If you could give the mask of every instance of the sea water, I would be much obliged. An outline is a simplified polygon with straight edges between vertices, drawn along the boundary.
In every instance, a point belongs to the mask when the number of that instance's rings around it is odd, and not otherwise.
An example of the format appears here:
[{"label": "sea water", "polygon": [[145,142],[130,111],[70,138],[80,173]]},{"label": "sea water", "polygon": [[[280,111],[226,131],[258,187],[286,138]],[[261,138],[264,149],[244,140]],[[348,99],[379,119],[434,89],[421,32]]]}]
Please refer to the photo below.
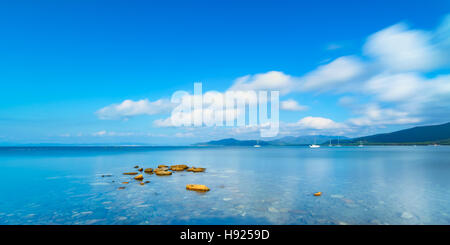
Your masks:
[{"label": "sea water", "polygon": [[[323,147],[316,149],[304,147],[64,147],[26,147],[0,148],[0,224],[135,224],[139,225],[170,224],[450,224],[450,146],[367,146],[363,147]],[[150,183],[141,185],[131,177],[122,174],[134,170],[135,165],[145,168],[154,168],[161,164],[181,164],[207,168],[205,173],[175,172],[170,176],[143,175]],[[186,184],[203,184],[212,189],[204,194],[186,190]],[[322,192],[322,196],[314,196],[314,192]]]}]

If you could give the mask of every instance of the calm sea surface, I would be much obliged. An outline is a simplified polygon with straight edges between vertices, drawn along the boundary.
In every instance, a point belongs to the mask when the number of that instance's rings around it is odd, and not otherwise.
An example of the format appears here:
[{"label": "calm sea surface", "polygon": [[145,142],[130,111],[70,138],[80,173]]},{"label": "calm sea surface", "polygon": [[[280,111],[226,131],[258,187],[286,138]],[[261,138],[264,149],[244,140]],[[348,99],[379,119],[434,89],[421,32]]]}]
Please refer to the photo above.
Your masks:
[{"label": "calm sea surface", "polygon": [[[376,146],[370,147],[323,147],[319,149],[311,149],[304,147],[278,147],[194,148],[190,147],[128,148],[73,147],[55,148],[0,148],[0,224],[321,224],[450,224],[450,147],[440,146],[396,147]],[[154,168],[159,164],[184,164],[207,168],[205,173],[177,172],[170,176],[143,175],[150,182],[142,187],[129,176],[123,176],[123,172],[132,171],[135,165]],[[211,188],[211,192],[201,193],[185,190],[186,184],[204,184]],[[315,197],[313,192],[323,192],[323,196]],[[127,180],[130,184],[120,184]],[[119,190],[122,185],[127,188]]]}]

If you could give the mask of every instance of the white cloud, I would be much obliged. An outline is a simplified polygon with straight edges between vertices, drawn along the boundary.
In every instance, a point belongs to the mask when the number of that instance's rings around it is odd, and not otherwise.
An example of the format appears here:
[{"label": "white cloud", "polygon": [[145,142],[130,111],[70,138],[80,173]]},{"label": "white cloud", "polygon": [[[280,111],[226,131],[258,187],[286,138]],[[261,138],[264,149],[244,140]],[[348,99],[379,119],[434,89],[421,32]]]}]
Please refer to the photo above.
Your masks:
[{"label": "white cloud", "polygon": [[[183,125],[192,125],[197,120],[203,122],[204,126],[225,125],[229,121],[233,121],[240,118],[245,119],[246,107],[240,107],[239,105],[243,106],[240,102],[245,103],[248,107],[250,113],[250,107],[254,113],[255,123],[257,119],[257,114],[258,103],[266,103],[268,98],[262,98],[252,91],[228,91],[224,93],[210,91],[203,94],[202,108],[192,108],[192,103],[196,99],[201,99],[201,97],[196,95],[187,94],[181,98],[181,102],[176,106],[180,108],[191,108],[190,110],[174,110],[171,115],[171,116],[164,119],[158,119],[153,122],[154,125],[158,127],[171,127]],[[228,108],[227,102],[232,102],[229,104],[237,106]]]},{"label": "white cloud", "polygon": [[[415,99],[419,99],[420,94],[423,88],[424,88],[422,79],[415,74],[407,73],[401,73],[397,74],[384,74],[376,76],[372,78],[365,84],[365,88],[366,92],[371,93],[376,95],[379,100],[384,101],[401,101]],[[417,96],[419,97],[412,97]]]},{"label": "white cloud", "polygon": [[384,69],[398,71],[428,71],[441,66],[444,60],[442,55],[435,45],[431,42],[432,38],[432,33],[418,30],[409,30],[405,24],[397,24],[380,31],[370,36],[367,41],[364,47],[365,53],[377,59],[380,64],[384,66]]},{"label": "white cloud", "polygon": [[284,110],[293,111],[302,111],[307,110],[308,107],[306,106],[301,105],[296,101],[292,99],[288,99],[290,100],[281,101],[280,108]]},{"label": "white cloud", "polygon": [[241,91],[253,90],[257,91],[259,90],[280,91],[280,94],[286,94],[292,91],[295,86],[294,78],[281,72],[277,71],[272,71],[260,74],[250,75],[244,76],[236,79],[234,83],[229,90],[243,90]]},{"label": "white cloud", "polygon": [[422,121],[422,119],[418,117],[411,116],[409,112],[405,111],[400,111],[395,109],[389,108],[380,108],[380,106],[376,104],[368,104],[360,107],[360,113],[362,116],[357,118],[353,118],[349,119],[349,123],[358,126],[374,126],[387,125],[408,124],[417,123]]},{"label": "white cloud", "polygon": [[140,115],[151,115],[170,112],[173,107],[169,100],[162,99],[152,102],[147,99],[143,99],[136,101],[130,100],[126,100],[119,104],[113,104],[105,107],[97,111],[96,113],[99,118],[105,120],[111,120],[118,119],[127,118]]},{"label": "white cloud", "polygon": [[136,135],[135,133],[131,132],[115,132],[111,131],[109,132],[105,130],[101,130],[103,131],[99,131],[92,134],[94,136],[101,136],[99,137],[106,136],[129,136]]},{"label": "white cloud", "polygon": [[293,124],[291,124],[291,126],[295,126],[304,129],[315,129],[317,130],[334,129],[342,128],[347,127],[344,124],[338,123],[330,119],[321,117],[315,117],[309,116],[301,119],[297,122]]},{"label": "white cloud", "polygon": [[336,59],[329,63],[325,65],[320,66],[315,70],[306,75],[299,80],[303,83],[299,85],[301,90],[314,90],[325,91],[335,89],[339,87],[357,77],[362,74],[364,68],[364,64],[357,58],[353,56],[345,56]]},{"label": "white cloud", "polygon": [[175,137],[181,138],[190,137],[195,137],[194,133],[190,132],[186,132],[184,133],[177,133],[176,132]]},{"label": "white cloud", "polygon": [[95,133],[92,134],[95,136],[103,136],[107,134],[107,131],[103,130]]},{"label": "white cloud", "polygon": [[170,117],[163,119],[157,119],[153,121],[154,126],[159,127],[173,127],[172,122]]}]

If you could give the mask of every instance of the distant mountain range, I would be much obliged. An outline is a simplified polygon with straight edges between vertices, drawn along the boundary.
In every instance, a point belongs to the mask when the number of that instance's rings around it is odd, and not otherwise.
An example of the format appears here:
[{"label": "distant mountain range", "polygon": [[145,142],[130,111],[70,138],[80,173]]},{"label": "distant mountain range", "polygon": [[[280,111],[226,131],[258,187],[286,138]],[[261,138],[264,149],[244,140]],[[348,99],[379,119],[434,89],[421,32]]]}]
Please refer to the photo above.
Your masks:
[{"label": "distant mountain range", "polygon": [[360,142],[366,144],[450,144],[450,123],[445,123],[445,124],[426,126],[421,126],[389,133],[372,135],[363,137],[355,138],[347,141],[343,141],[343,143],[354,144]]},{"label": "distant mountain range", "polygon": [[323,135],[311,136],[289,136],[270,141],[243,140],[239,140],[231,138],[194,144],[198,146],[252,146],[257,144],[262,145],[284,146],[301,145],[307,145],[315,143],[320,144],[329,144],[330,140],[333,145],[337,144],[339,138],[339,144],[344,145],[353,145],[362,143],[368,145],[424,145],[433,144],[450,145],[450,123],[440,124],[442,125],[421,126],[389,133],[353,138],[353,139],[341,136],[327,136]]},{"label": "distant mountain range", "polygon": [[195,145],[200,146],[252,146],[257,144],[262,145],[284,146],[295,145],[307,145],[315,143],[319,144],[323,143],[327,143],[331,140],[337,142],[338,138],[341,140],[348,140],[349,138],[341,136],[332,136],[319,135],[315,136],[300,136],[296,137],[292,136],[289,136],[274,140],[270,141],[254,140],[239,140],[232,138],[225,139],[195,144]]}]

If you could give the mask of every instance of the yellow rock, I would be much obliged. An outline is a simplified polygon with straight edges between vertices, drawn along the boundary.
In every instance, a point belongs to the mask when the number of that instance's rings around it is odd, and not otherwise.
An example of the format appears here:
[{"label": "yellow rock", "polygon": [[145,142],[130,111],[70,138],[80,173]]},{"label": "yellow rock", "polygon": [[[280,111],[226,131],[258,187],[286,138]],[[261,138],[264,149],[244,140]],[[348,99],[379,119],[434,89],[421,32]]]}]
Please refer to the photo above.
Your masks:
[{"label": "yellow rock", "polygon": [[153,173],[153,169],[151,168],[147,168],[143,171],[146,173]]},{"label": "yellow rock", "polygon": [[177,171],[183,171],[189,167],[186,165],[172,165],[170,168],[170,170]]},{"label": "yellow rock", "polygon": [[122,174],[126,175],[136,175],[139,173],[135,172],[129,172],[125,173]]},{"label": "yellow rock", "polygon": [[143,168],[139,168],[138,171],[142,172],[143,170]]},{"label": "yellow rock", "polygon": [[158,168],[167,168],[169,166],[165,165],[158,165]]},{"label": "yellow rock", "polygon": [[145,185],[145,183],[144,182],[140,182],[140,185]]},{"label": "yellow rock", "polygon": [[318,192],[313,194],[315,195],[313,196],[321,196],[322,194],[322,192]]},{"label": "yellow rock", "polygon": [[188,166],[183,164],[184,165],[173,165],[169,168],[172,170],[177,171],[183,171],[188,168]]},{"label": "yellow rock", "polygon": [[159,167],[153,170],[155,172],[161,171],[165,171],[169,170],[168,167]]},{"label": "yellow rock", "polygon": [[203,172],[207,169],[205,168],[194,168],[193,167],[192,172]]},{"label": "yellow rock", "polygon": [[138,175],[133,178],[136,180],[143,180],[144,178],[142,174]]},{"label": "yellow rock", "polygon": [[129,184],[129,182],[122,182],[122,184]]},{"label": "yellow rock", "polygon": [[170,175],[172,175],[172,172],[168,171],[155,171],[155,174],[159,176]]},{"label": "yellow rock", "polygon": [[195,167],[190,167],[192,168],[188,168],[187,171],[191,171],[192,172],[194,168],[195,170]]},{"label": "yellow rock", "polygon": [[199,191],[203,192],[210,191],[210,190],[207,186],[203,185],[193,184],[188,184],[187,186],[186,184],[186,189],[189,190]]}]

